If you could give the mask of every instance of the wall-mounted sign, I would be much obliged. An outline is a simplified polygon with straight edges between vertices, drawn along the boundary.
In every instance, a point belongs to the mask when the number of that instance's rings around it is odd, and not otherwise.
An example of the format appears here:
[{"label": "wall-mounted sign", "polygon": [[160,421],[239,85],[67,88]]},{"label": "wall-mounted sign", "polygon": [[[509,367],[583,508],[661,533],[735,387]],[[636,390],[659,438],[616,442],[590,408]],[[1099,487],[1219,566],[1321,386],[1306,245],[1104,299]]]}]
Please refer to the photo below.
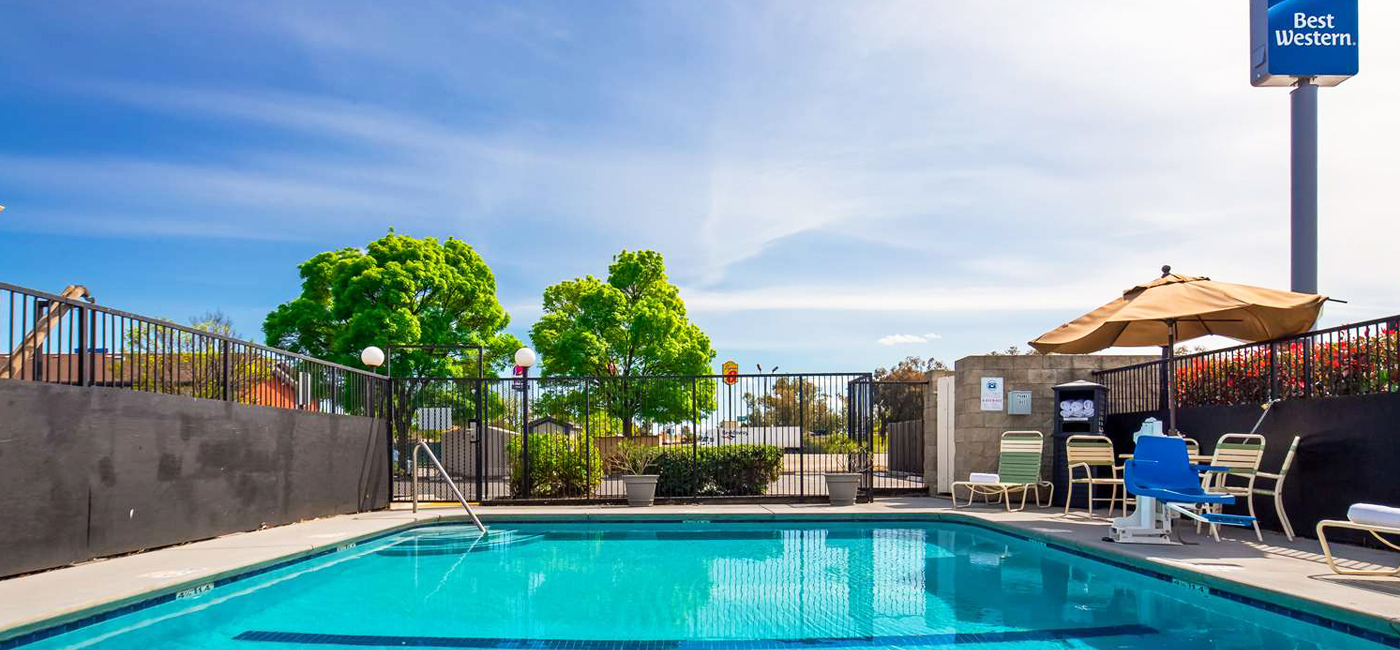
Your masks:
[{"label": "wall-mounted sign", "polygon": [[722,366],[723,381],[730,386],[736,384],[738,380],[739,366],[734,360],[728,360]]},{"label": "wall-mounted sign", "polygon": [[1251,0],[1251,83],[1255,86],[1291,86],[1301,77],[1312,78],[1314,84],[1320,86],[1334,86],[1356,74],[1359,66],[1358,0]]},{"label": "wall-mounted sign", "polygon": [[1003,378],[999,377],[983,377],[981,379],[980,402],[982,411],[1002,411],[1004,408],[1004,387]]},{"label": "wall-mounted sign", "polygon": [[1010,391],[1007,412],[1010,415],[1030,415],[1032,412],[1032,391]]}]

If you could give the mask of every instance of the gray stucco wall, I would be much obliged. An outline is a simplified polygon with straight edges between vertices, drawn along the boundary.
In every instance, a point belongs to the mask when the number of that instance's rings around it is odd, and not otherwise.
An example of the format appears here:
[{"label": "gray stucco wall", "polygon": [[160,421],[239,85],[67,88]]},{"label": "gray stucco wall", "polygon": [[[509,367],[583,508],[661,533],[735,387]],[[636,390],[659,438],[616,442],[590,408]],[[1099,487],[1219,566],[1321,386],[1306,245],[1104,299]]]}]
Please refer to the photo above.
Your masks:
[{"label": "gray stucco wall", "polygon": [[[954,480],[966,480],[971,472],[995,472],[1001,433],[1010,430],[1037,430],[1046,436],[1043,474],[1048,480],[1053,456],[1048,443],[1052,435],[1057,406],[1053,403],[1053,386],[1078,379],[1093,380],[1092,372],[1156,359],[1155,355],[983,355],[963,358],[955,362]],[[1005,411],[982,411],[980,407],[980,382],[982,377],[1003,377],[1004,395],[1009,405],[1011,391],[1032,391],[1032,413],[1028,415],[1010,415]],[[936,436],[926,436],[927,445],[936,445]],[[930,480],[931,489],[937,484]]]},{"label": "gray stucco wall", "polygon": [[0,379],[0,567],[1,577],[90,559],[325,516],[386,507],[387,451],[383,421],[357,416],[331,415],[106,388],[84,388]]}]

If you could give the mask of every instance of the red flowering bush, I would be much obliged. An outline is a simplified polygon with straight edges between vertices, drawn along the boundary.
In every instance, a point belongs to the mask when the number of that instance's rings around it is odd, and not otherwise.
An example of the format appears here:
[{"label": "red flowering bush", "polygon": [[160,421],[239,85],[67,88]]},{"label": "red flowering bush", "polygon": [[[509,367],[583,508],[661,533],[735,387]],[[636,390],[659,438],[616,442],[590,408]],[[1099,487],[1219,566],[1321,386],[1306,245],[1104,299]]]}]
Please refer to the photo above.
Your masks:
[{"label": "red flowering bush", "polygon": [[[1271,373],[1271,351],[1268,345],[1238,350],[1206,353],[1179,359],[1176,366],[1176,382],[1179,407],[1265,402],[1272,393],[1281,399],[1400,392],[1400,323],[1388,323],[1275,344],[1272,353],[1273,369]],[[1276,392],[1271,391],[1271,382],[1276,386]]]}]

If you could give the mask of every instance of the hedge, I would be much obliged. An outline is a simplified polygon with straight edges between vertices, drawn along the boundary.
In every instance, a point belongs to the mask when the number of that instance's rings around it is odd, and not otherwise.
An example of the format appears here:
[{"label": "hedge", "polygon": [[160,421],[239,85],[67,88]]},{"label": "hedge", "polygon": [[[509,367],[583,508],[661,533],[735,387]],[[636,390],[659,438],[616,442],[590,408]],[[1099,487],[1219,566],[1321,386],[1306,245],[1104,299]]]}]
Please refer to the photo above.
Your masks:
[{"label": "hedge", "polygon": [[784,451],[776,446],[743,444],[718,447],[672,447],[665,450],[657,461],[658,475],[657,496],[673,497],[698,495],[705,496],[748,496],[765,494],[770,484],[780,476]]}]

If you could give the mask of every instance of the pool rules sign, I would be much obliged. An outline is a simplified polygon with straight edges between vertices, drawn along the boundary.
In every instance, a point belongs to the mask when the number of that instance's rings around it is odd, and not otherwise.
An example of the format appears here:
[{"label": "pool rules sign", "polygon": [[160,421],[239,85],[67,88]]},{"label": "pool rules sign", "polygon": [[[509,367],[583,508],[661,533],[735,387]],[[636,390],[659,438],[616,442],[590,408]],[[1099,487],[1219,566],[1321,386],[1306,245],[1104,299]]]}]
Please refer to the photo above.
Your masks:
[{"label": "pool rules sign", "polygon": [[1292,86],[1301,78],[1310,78],[1316,86],[1334,86],[1357,74],[1359,65],[1358,0],[1251,0],[1251,83],[1255,86]]}]

